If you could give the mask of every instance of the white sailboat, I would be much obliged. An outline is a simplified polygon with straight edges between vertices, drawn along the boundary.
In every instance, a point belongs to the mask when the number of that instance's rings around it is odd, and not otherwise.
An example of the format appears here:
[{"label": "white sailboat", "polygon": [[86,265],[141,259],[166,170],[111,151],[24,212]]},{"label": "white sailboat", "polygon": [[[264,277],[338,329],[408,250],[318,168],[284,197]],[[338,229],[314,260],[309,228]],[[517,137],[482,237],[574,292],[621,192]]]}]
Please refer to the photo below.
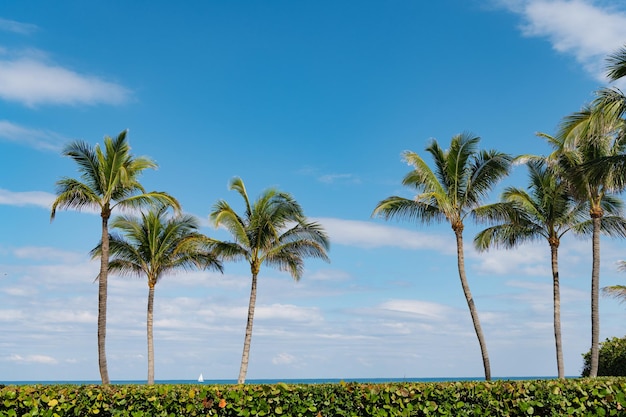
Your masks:
[{"label": "white sailboat", "polygon": [[203,374],[201,373],[198,378],[198,382],[202,383],[203,382],[204,382]]}]

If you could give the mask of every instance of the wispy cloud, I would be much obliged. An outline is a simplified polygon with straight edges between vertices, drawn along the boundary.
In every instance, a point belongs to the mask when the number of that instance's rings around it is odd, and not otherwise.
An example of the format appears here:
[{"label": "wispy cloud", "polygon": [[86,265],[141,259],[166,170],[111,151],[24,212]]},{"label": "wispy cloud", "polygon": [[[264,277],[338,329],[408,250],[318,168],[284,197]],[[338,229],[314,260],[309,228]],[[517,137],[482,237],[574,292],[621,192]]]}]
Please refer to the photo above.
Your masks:
[{"label": "wispy cloud", "polygon": [[525,36],[546,38],[551,44],[554,49],[561,53],[573,56],[584,68],[588,73],[601,82],[606,82],[605,73],[605,59],[609,53],[614,52],[626,43],[626,10],[618,8],[615,4],[611,5],[585,0],[501,0],[500,3],[510,10],[522,16],[524,22],[520,27],[522,32]]},{"label": "wispy cloud", "polygon": [[84,255],[80,253],[67,251],[51,247],[29,246],[24,246],[12,250],[13,255],[17,258],[37,261],[50,260],[60,261],[64,263],[73,263],[81,261]]},{"label": "wispy cloud", "polygon": [[18,102],[30,107],[43,104],[67,104],[71,105],[84,104],[90,105],[101,104],[120,104],[128,101],[131,94],[129,90],[119,84],[94,76],[82,74],[55,64],[47,62],[39,57],[28,56],[11,59],[0,60],[0,98],[5,100]]},{"label": "wispy cloud", "polygon": [[37,206],[45,208],[49,210],[56,196],[50,193],[39,191],[14,192],[4,189],[0,189],[0,205],[23,206]]},{"label": "wispy cloud", "polygon": [[442,320],[452,315],[452,308],[436,303],[417,300],[391,300],[384,303],[379,306],[380,309],[403,313],[406,313],[419,316],[433,320]]},{"label": "wispy cloud", "polygon": [[19,22],[11,20],[0,18],[0,30],[2,31],[11,32],[19,34],[26,35],[30,34],[38,30],[37,26],[33,24]]},{"label": "wispy cloud", "polygon": [[20,144],[39,150],[46,150],[58,152],[61,148],[63,143],[69,140],[56,133],[50,131],[30,128],[18,125],[6,120],[0,120],[0,140],[12,142]]},{"label": "wispy cloud", "polygon": [[49,364],[55,364],[59,362],[52,357],[44,355],[30,355],[24,356],[16,354],[12,354],[8,359],[9,361],[21,363],[26,363]]},{"label": "wispy cloud", "polygon": [[401,228],[382,225],[371,222],[338,219],[334,218],[319,218],[315,220],[321,224],[328,233],[332,242],[338,244],[368,248],[385,247],[383,246],[397,247],[405,249],[425,249],[438,250],[447,253],[454,249],[449,240],[439,236],[435,235],[406,230]]},{"label": "wispy cloud", "polygon": [[334,183],[342,183],[357,184],[361,182],[360,178],[359,178],[353,174],[327,174],[319,177],[318,178],[319,181],[327,184]]},{"label": "wispy cloud", "polygon": [[296,359],[293,355],[284,352],[279,354],[272,358],[272,363],[275,365],[288,365],[293,363],[297,360]]}]

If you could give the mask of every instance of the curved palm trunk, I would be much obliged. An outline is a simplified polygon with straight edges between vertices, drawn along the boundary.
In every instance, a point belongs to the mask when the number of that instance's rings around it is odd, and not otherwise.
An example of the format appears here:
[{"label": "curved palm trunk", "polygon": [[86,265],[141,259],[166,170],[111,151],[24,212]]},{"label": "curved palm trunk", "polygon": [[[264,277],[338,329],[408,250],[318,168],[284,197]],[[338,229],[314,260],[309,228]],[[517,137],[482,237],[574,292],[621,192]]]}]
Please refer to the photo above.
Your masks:
[{"label": "curved palm trunk", "polygon": [[596,377],[598,372],[599,356],[599,280],[600,258],[600,238],[601,216],[593,216],[592,257],[593,255],[592,270],[591,295],[591,315],[592,337],[591,348],[590,371],[590,377]]},{"label": "curved palm trunk", "polygon": [[463,245],[462,226],[455,229],[457,248],[458,269],[462,287],[470,312],[474,327],[479,343],[483,361],[485,376],[485,380],[491,380],[491,374],[489,357],[486,344],[472,295],[465,274]]},{"label": "curved palm trunk", "polygon": [[238,384],[242,384],[245,382],[249,359],[250,348],[253,325],[254,313],[256,300],[257,284],[257,273],[252,273],[252,281],[248,312],[246,330],[241,365],[238,380]]},{"label": "curved palm trunk", "polygon": [[101,215],[102,219],[102,244],[100,272],[98,278],[98,320],[97,327],[98,349],[99,368],[102,384],[110,384],[108,373],[105,347],[106,335],[107,296],[108,262],[109,264],[109,245],[108,222],[110,214],[109,209],[104,209]]},{"label": "curved palm trunk", "polygon": [[153,333],[153,312],[154,290],[154,285],[149,284],[149,289],[147,311],[147,334],[148,356],[148,373],[147,384],[150,385],[154,384],[154,356]]},{"label": "curved palm trunk", "polygon": [[551,262],[553,281],[554,327],[555,343],[557,364],[558,378],[562,379],[565,378],[564,373],[564,368],[562,348],[561,331],[560,306],[560,288],[558,268],[558,243],[556,244],[551,244]]}]

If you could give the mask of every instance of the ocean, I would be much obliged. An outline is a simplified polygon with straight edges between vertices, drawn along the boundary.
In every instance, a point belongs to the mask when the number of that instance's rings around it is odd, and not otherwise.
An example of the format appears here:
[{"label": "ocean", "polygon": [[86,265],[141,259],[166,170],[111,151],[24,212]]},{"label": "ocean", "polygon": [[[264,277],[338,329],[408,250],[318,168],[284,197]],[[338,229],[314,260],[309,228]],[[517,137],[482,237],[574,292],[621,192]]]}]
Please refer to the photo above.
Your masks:
[{"label": "ocean", "polygon": [[[370,384],[401,382],[446,382],[469,381],[484,381],[484,377],[442,377],[438,378],[347,378],[343,379],[335,378],[303,379],[250,379],[246,380],[246,384],[261,384],[268,385],[280,383],[293,384],[333,384],[342,382],[351,383],[372,383]],[[66,384],[73,385],[95,385],[100,384],[101,380],[69,381],[0,381],[0,384],[9,385],[33,385],[37,384],[50,385]],[[217,379],[215,380],[205,379],[203,383],[196,380],[156,380],[155,384],[187,384],[210,385],[234,385],[238,381],[234,379]],[[492,380],[540,380],[555,379],[555,376],[548,377],[544,376],[529,376],[525,377],[493,377]],[[145,384],[146,380],[113,380],[111,384]],[[566,378],[577,378],[576,376]]]}]

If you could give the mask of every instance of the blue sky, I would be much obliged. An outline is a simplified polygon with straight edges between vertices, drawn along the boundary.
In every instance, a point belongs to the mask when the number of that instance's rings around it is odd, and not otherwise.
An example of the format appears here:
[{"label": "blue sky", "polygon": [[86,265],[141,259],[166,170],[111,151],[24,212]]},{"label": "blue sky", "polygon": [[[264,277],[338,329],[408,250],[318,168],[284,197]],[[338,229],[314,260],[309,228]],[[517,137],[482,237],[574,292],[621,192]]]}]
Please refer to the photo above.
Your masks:
[{"label": "blue sky", "polygon": [[[270,186],[292,193],[310,217],[322,223],[331,237],[331,264],[309,260],[302,280],[295,284],[288,275],[266,268],[261,271],[248,378],[482,377],[479,349],[457,275],[454,236],[447,224],[430,227],[370,218],[377,202],[391,195],[412,195],[400,183],[408,169],[399,156],[404,149],[421,153],[433,137],[445,147],[453,135],[468,130],[482,137],[481,146],[511,153],[545,153],[548,149],[534,132],[553,133],[562,117],[581,108],[606,81],[602,74],[605,56],[626,43],[626,9],[620,1],[389,1],[186,2],[184,6],[162,1],[89,3],[73,1],[43,2],[35,6],[15,1],[0,6],[0,306],[0,380],[97,380],[96,316],[98,264],[87,257],[99,237],[100,218],[93,213],[64,211],[51,224],[48,217],[57,179],[77,175],[74,163],[59,152],[65,143],[79,139],[95,144],[126,129],[134,154],[151,156],[160,166],[142,177],[145,188],[166,191],[178,198],[185,210],[203,221],[203,233],[220,238],[228,237],[208,225],[208,213],[219,198],[239,206],[239,196],[226,188],[232,176],[242,176],[252,197]],[[548,245],[542,242],[512,251],[474,252],[470,243],[478,228],[469,224],[465,228],[467,272],[486,337],[494,376],[556,376]],[[156,288],[155,313],[156,379],[233,378],[237,378],[249,292],[249,271],[245,264],[226,264],[224,274],[197,272],[164,277]],[[107,351],[112,380],[144,379],[147,371],[145,329],[147,286],[143,280],[114,277],[110,278]],[[566,375],[578,375],[590,343],[590,242],[567,237],[561,247],[563,337]],[[602,240],[602,285],[623,283],[626,276],[616,270],[616,261],[625,258],[623,241]],[[624,335],[624,306],[601,298],[601,338]],[[490,196],[494,202],[505,185],[526,186],[526,171],[520,166]]]}]

